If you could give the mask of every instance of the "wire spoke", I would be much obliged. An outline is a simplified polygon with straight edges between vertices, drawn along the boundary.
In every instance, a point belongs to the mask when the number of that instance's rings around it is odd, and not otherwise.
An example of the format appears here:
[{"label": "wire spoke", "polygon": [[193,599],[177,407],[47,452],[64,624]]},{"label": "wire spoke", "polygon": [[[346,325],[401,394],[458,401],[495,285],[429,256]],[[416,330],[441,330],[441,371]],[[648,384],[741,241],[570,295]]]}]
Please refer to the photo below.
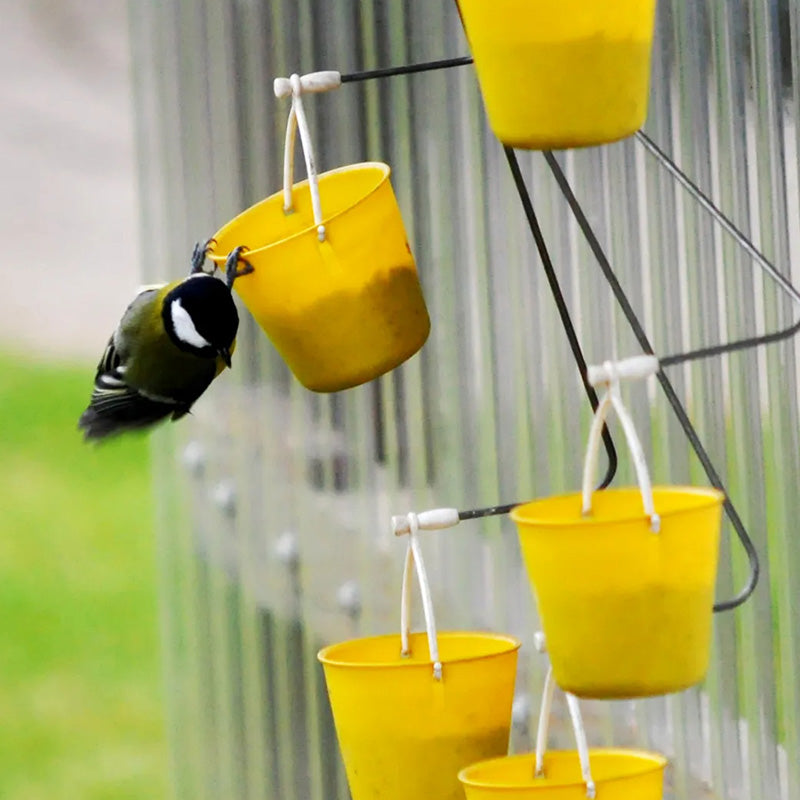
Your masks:
[{"label": "wire spoke", "polygon": [[453,58],[394,67],[380,68],[341,75],[341,83],[358,82],[368,80],[416,73],[450,68],[472,64],[473,60],[471,55]]},{"label": "wire spoke", "polygon": [[[544,157],[558,185],[598,263],[637,340],[645,353],[655,354],[647,335],[612,268],[585,214],[555,158],[550,152],[544,152]],[[713,486],[724,492],[724,486],[720,477],[692,424],[685,408],[679,399],[671,382],[661,368],[656,376],[683,430]],[[750,574],[746,585],[734,598],[715,604],[714,608],[717,612],[732,609],[743,603],[752,593],[757,583],[760,571],[758,555],[754,545],[735,507],[726,496],[724,508],[748,557],[750,568]]]},{"label": "wire spoke", "polygon": [[[532,234],[566,334],[571,351],[579,370],[579,374],[593,411],[597,409],[599,401],[596,391],[588,381],[586,361],[566,303],[535,212],[532,201],[523,177],[514,150],[508,146],[503,148]],[[609,430],[604,424],[602,436],[608,460],[607,472],[597,488],[602,489],[607,487],[615,476],[618,462],[616,450]]]},{"label": "wire spoke", "polygon": [[[753,260],[760,268],[795,304],[800,305],[800,293],[777,267],[758,250],[741,230],[732,222],[670,157],[646,134],[640,130],[635,135],[637,139],[645,148],[670,174],[716,221]],[[735,341],[665,356],[659,359],[663,367],[719,355],[730,352],[740,351],[790,338],[800,332],[800,320],[789,326],[776,332],[740,339]]]}]

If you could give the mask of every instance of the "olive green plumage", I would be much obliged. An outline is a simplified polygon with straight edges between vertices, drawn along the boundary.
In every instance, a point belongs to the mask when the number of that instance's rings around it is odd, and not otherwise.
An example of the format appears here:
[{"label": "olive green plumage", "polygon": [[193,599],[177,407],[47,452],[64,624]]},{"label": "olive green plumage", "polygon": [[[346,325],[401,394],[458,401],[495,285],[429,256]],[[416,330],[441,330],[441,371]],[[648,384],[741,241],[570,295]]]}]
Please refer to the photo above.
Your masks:
[{"label": "olive green plumage", "polygon": [[168,417],[175,420],[185,415],[212,382],[231,361],[239,320],[230,290],[234,280],[252,269],[245,261],[243,270],[237,267],[240,248],[232,252],[226,265],[227,282],[220,280],[202,271],[208,244],[195,248],[192,271],[187,278],[163,285],[143,287],[125,311],[98,364],[90,404],[80,417],[79,426],[87,440],[105,438],[125,431],[146,428]]}]

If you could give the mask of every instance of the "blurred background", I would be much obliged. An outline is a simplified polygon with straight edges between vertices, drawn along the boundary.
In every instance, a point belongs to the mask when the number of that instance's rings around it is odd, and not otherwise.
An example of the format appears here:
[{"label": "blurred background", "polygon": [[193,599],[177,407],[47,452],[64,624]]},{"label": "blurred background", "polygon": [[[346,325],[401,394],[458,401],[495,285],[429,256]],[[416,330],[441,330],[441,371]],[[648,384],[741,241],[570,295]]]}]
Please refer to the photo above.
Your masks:
[{"label": "blurred background", "polygon": [[[316,651],[330,641],[394,629],[402,555],[386,524],[391,513],[449,503],[466,508],[575,488],[589,413],[500,148],[489,132],[472,69],[357,86],[308,104],[320,163],[330,167],[369,158],[389,161],[435,325],[421,356],[370,385],[329,398],[305,393],[249,317],[240,335],[239,369],[215,386],[190,420],[167,429],[152,454],[159,485],[160,570],[156,569],[148,440],[133,437],[98,448],[84,447],[76,430],[101,350],[139,280],[177,275],[193,241],[279,185],[285,113],[270,93],[271,77],[333,66],[346,71],[460,55],[467,50],[453,0],[324,4],[312,0],[132,2],[136,74],[132,74],[124,0],[2,0],[0,170],[5,279],[0,297],[0,613],[0,799],[158,800],[168,793],[162,700],[168,700],[172,781],[181,799],[259,797],[304,800],[347,796]],[[715,621],[713,665],[704,686],[673,697],[590,707],[592,741],[655,748],[671,758],[670,797],[800,800],[800,697],[795,674],[800,655],[796,520],[800,514],[800,361],[794,341],[673,370],[672,378],[762,554],[762,582],[750,604]],[[778,265],[800,264],[797,112],[800,105],[800,6],[785,0],[660,0],[648,132]],[[749,259],[632,140],[604,148],[564,154],[562,161],[659,352],[673,353],[780,327],[794,317]],[[531,645],[537,618],[510,521],[494,518],[431,541],[428,567],[438,577],[437,607],[442,627],[506,629],[524,639],[513,748],[530,747],[543,668]],[[591,361],[639,351],[538,153],[520,158]],[[637,393],[631,404],[658,480],[706,482],[663,396]],[[728,597],[744,582],[747,564],[726,528],[717,597]],[[140,159],[134,153],[131,83],[137,85]],[[167,693],[162,689],[158,629],[164,630]],[[136,168],[148,187],[137,218]],[[137,250],[141,230],[147,230],[148,261]],[[156,577],[164,589],[159,618]]]},{"label": "blurred background", "polygon": [[95,365],[109,334],[140,280],[128,29],[125,0],[0,0],[3,40],[0,50],[0,236],[3,242],[0,342],[0,612],[4,626],[0,653],[0,796],[5,800],[90,800],[164,797],[166,780],[148,446],[146,439],[134,438],[97,449],[84,446],[75,423],[89,396]]}]

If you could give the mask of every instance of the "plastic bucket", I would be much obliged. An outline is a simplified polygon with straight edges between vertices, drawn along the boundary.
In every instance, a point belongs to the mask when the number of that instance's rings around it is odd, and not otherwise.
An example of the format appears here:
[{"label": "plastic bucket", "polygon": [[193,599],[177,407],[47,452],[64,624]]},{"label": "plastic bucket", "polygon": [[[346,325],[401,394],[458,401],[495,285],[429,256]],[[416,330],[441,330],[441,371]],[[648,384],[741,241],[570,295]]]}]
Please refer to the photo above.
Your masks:
[{"label": "plastic bucket", "polygon": [[459,778],[465,789],[467,800],[522,800],[535,797],[544,800],[580,800],[597,797],[603,800],[661,800],[663,788],[663,772],[666,760],[658,754],[620,749],[589,749],[578,700],[573,694],[565,693],[577,747],[575,751],[547,751],[548,734],[555,684],[552,665],[546,676],[538,722],[535,753],[494,759],[471,765],[460,772]]},{"label": "plastic bucket", "polygon": [[439,632],[439,658],[443,672],[442,680],[434,680],[425,633],[411,634],[409,655],[402,656],[398,634],[349,641],[324,648],[318,655],[323,667],[340,747],[353,800],[408,800],[412,798],[435,798],[439,800],[462,800],[463,794],[458,779],[459,770],[475,761],[507,753],[519,641],[507,636],[485,633]]},{"label": "plastic bucket", "polygon": [[222,268],[227,254],[241,244],[249,249],[244,255],[255,271],[236,280],[235,287],[243,302],[277,348],[296,377],[309,389],[328,393],[362,384],[396,367],[420,349],[429,334],[430,323],[417,272],[390,180],[390,168],[384,163],[359,163],[320,174],[319,191],[323,206],[324,241],[320,241],[307,180],[292,187],[293,211],[285,214],[283,193],[276,193],[237,216],[215,234],[216,243],[208,255]]},{"label": "plastic bucket", "polygon": [[[418,522],[415,514],[408,514],[408,541],[401,596],[401,633],[349,641],[324,648],[318,656],[323,665],[335,726],[353,800],[406,800],[410,798],[435,798],[439,800],[464,800],[457,772],[474,761],[507,753],[519,641],[513,637],[490,633],[454,632],[437,634],[431,594],[417,536]],[[410,634],[411,581],[414,568],[418,577],[426,626],[425,634]]]},{"label": "plastic bucket", "polygon": [[[535,754],[525,754],[490,760],[474,764],[461,771],[459,778],[464,787],[467,800],[587,800],[587,790],[582,775],[578,754],[573,751],[550,751],[544,755],[544,776],[535,778]],[[632,750],[598,748],[589,750],[591,769],[599,800],[661,800],[663,793],[663,775],[666,759],[658,754]]]},{"label": "plastic bucket", "polygon": [[[632,420],[621,398],[620,379],[644,379],[659,370],[657,358],[649,355],[589,368],[586,376],[592,385],[606,384],[608,388],[598,404],[590,428],[580,493],[542,499],[516,507],[510,514],[517,525],[523,557],[534,590],[556,681],[568,693],[589,698],[630,698],[680,691],[702,680],[708,667],[723,493],[710,487],[652,486],[644,453]],[[603,425],[611,408],[616,411],[633,460],[639,487],[593,491]]]},{"label": "plastic bucket", "polygon": [[593,494],[591,516],[583,516],[581,493],[538,500],[515,508],[510,514],[517,524],[523,557],[535,594],[557,683],[567,691],[582,697],[617,698],[645,696],[682,690],[702,680],[707,671],[723,494],[715,489],[665,486],[652,488],[653,502],[660,518],[660,531],[654,534],[638,488],[609,489]]},{"label": "plastic bucket", "polygon": [[595,0],[475,0],[457,0],[474,60],[491,127],[504,144],[519,148],[553,149],[600,144],[628,136],[641,127],[646,117],[654,20],[655,0],[616,0],[612,3]]}]

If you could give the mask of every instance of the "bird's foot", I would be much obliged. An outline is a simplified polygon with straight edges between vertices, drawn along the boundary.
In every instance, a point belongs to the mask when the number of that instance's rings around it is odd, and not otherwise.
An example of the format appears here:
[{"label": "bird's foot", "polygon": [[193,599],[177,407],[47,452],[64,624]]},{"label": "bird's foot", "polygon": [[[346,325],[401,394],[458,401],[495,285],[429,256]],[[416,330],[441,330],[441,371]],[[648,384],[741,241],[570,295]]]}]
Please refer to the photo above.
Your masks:
[{"label": "bird's foot", "polygon": [[230,289],[237,278],[254,272],[254,267],[247,261],[241,257],[241,253],[249,249],[245,246],[239,246],[230,252],[226,260],[225,268],[227,285]]},{"label": "bird's foot", "polygon": [[191,262],[192,267],[190,274],[196,274],[202,272],[213,275],[217,268],[215,264],[209,273],[204,268],[206,258],[209,251],[216,243],[216,239],[212,237],[203,243],[197,242],[194,247]]}]

